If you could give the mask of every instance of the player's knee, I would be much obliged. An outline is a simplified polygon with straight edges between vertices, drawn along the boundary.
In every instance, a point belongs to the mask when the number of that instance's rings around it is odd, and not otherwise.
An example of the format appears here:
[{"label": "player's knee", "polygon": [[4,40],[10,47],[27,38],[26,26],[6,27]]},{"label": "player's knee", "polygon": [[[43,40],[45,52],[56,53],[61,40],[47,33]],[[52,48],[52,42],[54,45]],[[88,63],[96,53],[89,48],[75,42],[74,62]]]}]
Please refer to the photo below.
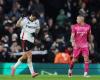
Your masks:
[{"label": "player's knee", "polygon": [[32,59],[29,59],[28,57],[27,61],[28,63],[32,62]]},{"label": "player's knee", "polygon": [[84,61],[87,62],[89,62],[89,58],[88,57],[84,57]]},{"label": "player's knee", "polygon": [[74,58],[73,57],[72,62],[74,62],[78,59]]},{"label": "player's knee", "polygon": [[31,54],[27,54],[27,58],[30,59],[32,59],[32,55]]},{"label": "player's knee", "polygon": [[88,63],[90,61],[88,60],[84,60],[85,63]]}]

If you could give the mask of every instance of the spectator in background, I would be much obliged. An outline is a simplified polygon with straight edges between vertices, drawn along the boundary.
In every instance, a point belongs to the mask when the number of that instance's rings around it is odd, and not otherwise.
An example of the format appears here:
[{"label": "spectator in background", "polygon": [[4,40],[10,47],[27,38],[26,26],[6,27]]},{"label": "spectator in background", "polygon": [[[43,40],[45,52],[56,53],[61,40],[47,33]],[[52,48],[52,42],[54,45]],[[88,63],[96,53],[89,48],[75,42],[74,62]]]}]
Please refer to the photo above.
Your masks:
[{"label": "spectator in background", "polygon": [[86,9],[86,5],[87,4],[83,3],[80,5],[81,7],[79,10],[79,14],[83,15],[87,15],[85,16],[89,15],[87,14],[88,10]]},{"label": "spectator in background", "polygon": [[3,46],[3,42],[1,40],[0,42],[0,53],[4,50]]},{"label": "spectator in background", "polygon": [[17,42],[18,36],[16,33],[13,33],[11,38],[12,42]]},{"label": "spectator in background", "polygon": [[0,40],[0,61],[4,61],[4,57],[3,59],[4,55],[3,57],[4,46],[3,48],[3,44]]},{"label": "spectator in background", "polygon": [[59,12],[59,13],[56,19],[58,26],[63,27],[64,27],[65,20],[67,19],[66,14],[65,16],[65,12],[62,8]]},{"label": "spectator in background", "polygon": [[9,36],[6,35],[1,38],[1,39],[3,43],[3,46],[8,49],[9,47]]},{"label": "spectator in background", "polygon": [[60,51],[56,53],[55,57],[54,62],[55,63],[68,64],[71,62],[71,54],[70,54],[72,49],[69,47],[67,49],[66,48],[64,52]]},{"label": "spectator in background", "polygon": [[13,44],[13,42],[17,42],[18,45],[20,42],[18,42],[18,34],[17,34],[13,32],[11,35],[11,44]]},{"label": "spectator in background", "polygon": [[60,36],[60,37],[56,39],[53,43],[51,47],[52,52],[55,54],[59,51],[59,50],[64,51],[64,50],[66,46],[65,40],[63,36]]},{"label": "spectator in background", "polygon": [[16,24],[17,19],[16,15],[12,15],[11,20],[13,24]]},{"label": "spectator in background", "polygon": [[16,55],[13,54],[15,53],[21,52],[21,46],[19,45],[18,44],[16,41],[14,41],[11,46],[10,49],[11,51],[10,58],[15,58],[16,60]]},{"label": "spectator in background", "polygon": [[4,30],[4,35],[9,35],[9,29],[12,25],[12,21],[9,19],[8,19],[3,22]]},{"label": "spectator in background", "polygon": [[69,64],[71,60],[70,55],[67,53],[61,52],[57,52],[59,53],[56,53],[54,61],[54,63],[56,63],[59,64],[57,63],[64,64]]},{"label": "spectator in background", "polygon": [[99,21],[100,23],[100,10],[99,10],[96,15],[97,20],[99,25],[100,25]]},{"label": "spectator in background", "polygon": [[70,23],[71,23],[71,15],[72,17],[71,11],[71,7],[72,9],[71,4],[71,0],[67,0],[65,4],[64,3],[65,7],[65,11],[66,15],[68,18],[67,18]]},{"label": "spectator in background", "polygon": [[41,26],[45,25],[45,16],[44,12],[40,12],[42,13],[39,13],[40,17],[39,19],[40,21]]},{"label": "spectator in background", "polygon": [[34,46],[33,50],[36,51],[40,51],[41,49],[41,40],[38,38],[36,38],[34,42]]},{"label": "spectator in background", "polygon": [[56,33],[55,26],[53,18],[51,18],[51,17],[47,19],[48,32],[52,35],[53,41],[54,41],[56,37]]},{"label": "spectator in background", "polygon": [[54,26],[54,22],[52,18],[48,18],[47,20],[47,24],[49,29],[53,27]]},{"label": "spectator in background", "polygon": [[4,5],[4,0],[0,0],[0,5]]},{"label": "spectator in background", "polygon": [[28,9],[29,12],[33,6],[34,5],[33,0],[29,0]]},{"label": "spectator in background", "polygon": [[9,59],[9,50],[10,52],[8,41],[9,41],[9,37],[7,36],[5,36],[1,38],[0,47],[0,58],[1,60],[0,61],[8,61]]},{"label": "spectator in background", "polygon": [[46,49],[49,50],[52,44],[52,37],[47,30],[46,32],[45,30],[44,35],[44,44]]},{"label": "spectator in background", "polygon": [[3,32],[3,27],[4,15],[4,10],[2,6],[0,6],[0,37],[1,37],[3,33],[2,30]]},{"label": "spectator in background", "polygon": [[30,0],[28,8],[29,8],[29,11],[36,10],[40,15],[41,13],[44,14],[45,10],[44,11],[44,7],[42,3],[40,3],[40,0]]},{"label": "spectator in background", "polygon": [[11,10],[9,14],[8,12],[8,16],[11,17],[14,15],[15,15],[17,19],[21,16],[20,10],[21,6],[19,2],[17,1],[15,2],[13,2],[12,10]]},{"label": "spectator in background", "polygon": [[3,61],[9,61],[9,57],[10,59],[9,55],[10,49],[9,37],[10,36],[6,35],[1,38],[3,50],[1,54]]},{"label": "spectator in background", "polygon": [[75,19],[78,14],[79,8],[79,6],[78,1],[80,0],[70,0],[71,6],[71,22],[74,23],[76,22]]}]

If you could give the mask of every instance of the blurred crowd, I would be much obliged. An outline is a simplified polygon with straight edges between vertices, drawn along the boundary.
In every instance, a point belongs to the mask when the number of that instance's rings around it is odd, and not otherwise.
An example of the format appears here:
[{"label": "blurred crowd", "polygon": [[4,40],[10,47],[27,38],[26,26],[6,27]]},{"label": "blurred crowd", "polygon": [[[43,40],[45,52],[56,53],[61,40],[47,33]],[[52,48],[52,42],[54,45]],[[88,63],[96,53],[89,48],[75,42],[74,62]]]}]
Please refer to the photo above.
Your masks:
[{"label": "blurred crowd", "polygon": [[[56,63],[55,59],[57,54],[61,53],[62,58],[66,58],[64,57],[67,56],[62,54],[69,54],[71,58],[72,49],[70,41],[70,35],[71,33],[70,26],[75,23],[76,17],[79,14],[83,14],[83,13],[87,16],[86,18],[86,22],[90,24],[92,27],[93,44],[93,48],[91,48],[90,55],[90,62],[93,63],[100,63],[100,39],[99,35],[100,29],[100,0],[0,0],[0,61],[2,62],[6,62],[17,61],[15,60],[19,57],[13,54],[14,53],[18,53],[22,51],[21,43],[20,40],[19,36],[20,34],[21,28],[16,28],[15,24],[16,24],[17,21],[22,15],[27,16],[30,14],[30,11],[35,10],[37,10],[40,16],[39,18],[41,26],[40,32],[39,32],[38,36],[38,40],[36,40],[34,50],[38,51],[42,50],[46,50],[49,52],[45,55],[33,55],[33,61],[36,62],[54,62]],[[78,61],[78,62],[82,62],[83,59],[81,57]]]}]

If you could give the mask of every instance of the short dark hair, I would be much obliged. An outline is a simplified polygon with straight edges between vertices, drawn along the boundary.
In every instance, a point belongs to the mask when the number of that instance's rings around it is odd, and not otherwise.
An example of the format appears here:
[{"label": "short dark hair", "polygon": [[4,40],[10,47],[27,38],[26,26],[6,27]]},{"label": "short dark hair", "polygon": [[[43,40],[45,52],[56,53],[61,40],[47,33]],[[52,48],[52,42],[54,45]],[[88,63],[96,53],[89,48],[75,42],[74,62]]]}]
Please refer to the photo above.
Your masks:
[{"label": "short dark hair", "polygon": [[35,10],[31,12],[31,15],[37,17],[35,18],[39,18],[39,13]]}]

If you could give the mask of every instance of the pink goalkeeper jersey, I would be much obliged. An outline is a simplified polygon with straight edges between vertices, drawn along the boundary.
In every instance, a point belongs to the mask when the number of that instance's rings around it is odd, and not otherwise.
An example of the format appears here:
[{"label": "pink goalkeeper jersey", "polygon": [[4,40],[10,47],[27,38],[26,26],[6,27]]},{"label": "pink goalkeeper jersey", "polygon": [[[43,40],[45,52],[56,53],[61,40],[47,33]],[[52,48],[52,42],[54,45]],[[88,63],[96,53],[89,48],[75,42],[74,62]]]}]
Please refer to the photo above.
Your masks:
[{"label": "pink goalkeeper jersey", "polygon": [[76,34],[75,35],[74,38],[75,42],[74,47],[80,47],[81,48],[88,47],[89,43],[88,42],[88,37],[91,30],[91,29],[90,25],[86,24],[85,23],[82,27],[80,24],[74,24],[76,25],[72,25],[72,33]]}]

